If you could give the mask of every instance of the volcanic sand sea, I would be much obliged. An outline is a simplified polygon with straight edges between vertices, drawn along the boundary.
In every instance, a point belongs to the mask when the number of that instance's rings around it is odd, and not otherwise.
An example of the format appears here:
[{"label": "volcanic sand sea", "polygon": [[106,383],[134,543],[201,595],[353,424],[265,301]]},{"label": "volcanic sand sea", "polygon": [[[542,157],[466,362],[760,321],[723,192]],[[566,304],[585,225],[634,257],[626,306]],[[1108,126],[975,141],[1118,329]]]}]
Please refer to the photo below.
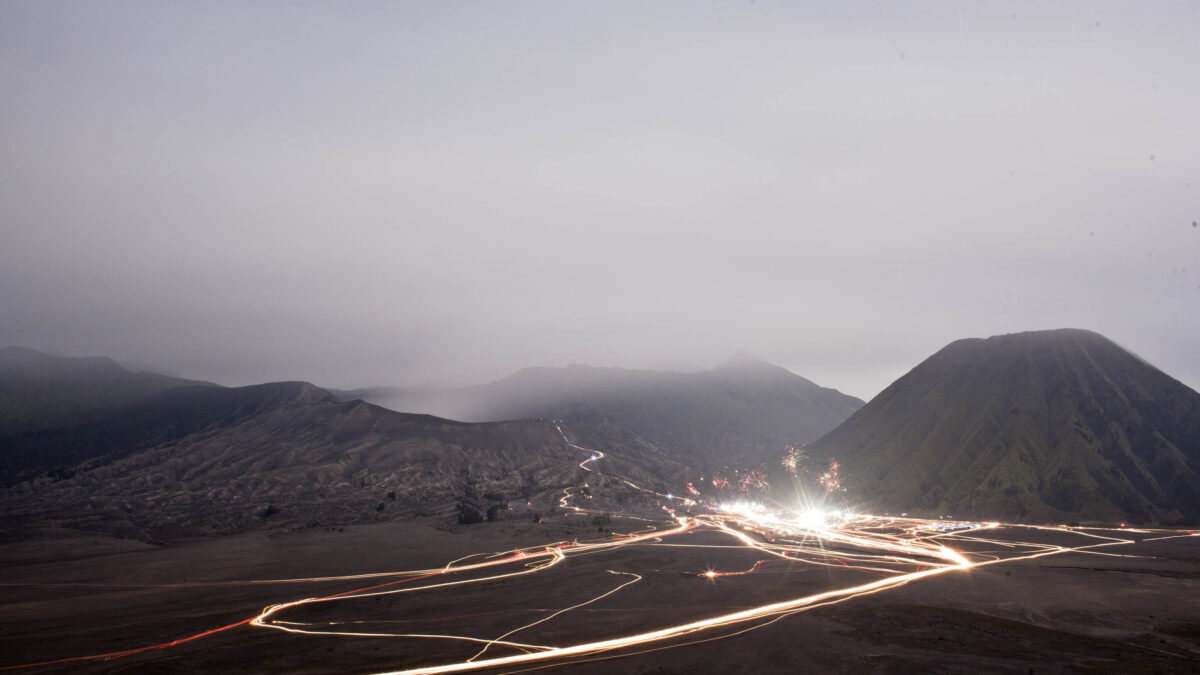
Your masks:
[{"label": "volcanic sand sea", "polygon": [[[829,672],[1006,672],[1188,672],[1200,662],[1200,537],[1184,537],[1102,549],[1120,556],[1071,553],[945,573],[885,592],[803,612],[735,637],[566,666],[569,672],[793,672],[796,668]],[[392,577],[281,584],[223,585],[224,581],[312,577],[433,568],[466,555],[565,540],[603,538],[580,517],[575,526],[510,520],[463,527],[430,518],[410,522],[269,532],[185,541],[162,546],[80,535],[0,545],[1,666],[124,650],[162,643],[243,621],[273,603],[337,593],[396,580]],[[759,557],[748,551],[647,545],[572,559],[543,576],[439,592],[437,596],[402,595],[331,603],[282,618],[303,621],[369,621],[363,631],[447,632],[492,637],[624,583],[607,570],[637,572],[645,579],[605,601],[558,617],[522,638],[559,645],[625,634],[863,581],[862,573],[786,563],[752,575],[704,580],[695,576],[708,567],[725,570],[749,569]],[[441,641],[294,635],[240,625],[187,643],[112,660],[65,663],[51,670],[114,672],[150,668],[158,672],[190,671],[363,672],[446,662],[469,656],[477,648]],[[729,544],[719,533],[707,532],[676,541],[697,546]],[[996,539],[1030,540],[1031,530],[999,528]],[[1063,534],[1033,531],[1042,541],[1053,542]],[[615,523],[617,531],[645,526]],[[704,633],[672,644],[711,637]]]}]

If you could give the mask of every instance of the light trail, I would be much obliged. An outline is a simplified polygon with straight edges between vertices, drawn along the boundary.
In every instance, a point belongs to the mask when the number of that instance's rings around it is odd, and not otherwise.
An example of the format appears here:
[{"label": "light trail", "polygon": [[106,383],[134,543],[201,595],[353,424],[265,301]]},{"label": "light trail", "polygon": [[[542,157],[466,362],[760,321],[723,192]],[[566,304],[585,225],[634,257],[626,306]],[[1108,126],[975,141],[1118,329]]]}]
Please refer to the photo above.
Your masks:
[{"label": "light trail", "polygon": [[[1071,553],[1131,557],[1098,549],[1200,535],[1148,529],[1008,525],[827,512],[816,509],[789,511],[745,503],[724,505],[718,513],[676,515],[674,508],[694,506],[694,501],[644,488],[622,477],[601,473],[597,465],[607,455],[572,443],[560,423],[554,424],[569,447],[588,454],[577,466],[602,481],[654,497],[675,522],[670,527],[610,536],[600,541],[567,542],[464,556],[437,568],[333,576],[163,585],[167,587],[318,583],[376,579],[380,582],[352,590],[270,604],[258,615],[183,638],[133,649],[4,667],[0,670],[113,659],[165,649],[245,626],[301,636],[453,641],[482,646],[462,661],[427,664],[391,671],[387,675],[458,672],[503,667],[529,669],[626,656],[736,636],[799,613],[894,589],[927,578],[1005,563]],[[370,620],[359,618],[314,623],[283,618],[307,606],[325,605],[386,596],[397,598],[512,583],[562,567],[579,558],[640,547],[670,550],[753,553],[758,558],[752,565],[729,568],[700,567],[689,574],[700,583],[725,583],[722,578],[793,572],[793,563],[848,571],[855,581],[819,591],[731,611],[713,610],[710,616],[687,615],[678,623],[618,636],[583,635],[569,644],[538,644],[539,640],[515,641],[511,638],[580,611],[622,611],[595,607],[635,584],[649,585],[647,576],[613,568],[605,572],[631,578],[580,602],[554,610],[536,620],[491,632],[496,638],[445,631],[371,632],[359,629],[366,624],[403,623],[428,625],[511,612],[470,612],[447,617]],[[1082,538],[1080,545],[1021,540],[997,534],[1002,529],[1009,536],[1018,528],[1040,535]],[[557,503],[575,513],[601,513],[570,504],[591,482],[565,488]],[[693,543],[675,541],[703,533],[728,539],[730,544]],[[497,656],[488,653],[501,647],[518,653]]]},{"label": "light trail", "polygon": [[466,661],[458,663],[388,672],[386,675],[406,675],[444,673],[523,664],[536,661],[591,654],[659,642],[714,628],[726,627],[758,619],[768,618],[778,614],[790,614],[816,603],[833,599],[859,596],[906,584],[915,580],[954,569],[966,569],[970,564],[940,567],[895,576],[860,585],[810,595],[656,630],[623,637],[562,647],[533,654],[524,654],[472,662]]},{"label": "light trail", "polygon": [[[944,533],[927,529],[939,521],[858,516],[851,522],[819,523],[804,514],[786,515],[740,514],[735,508],[726,513],[696,517],[680,516],[674,528],[630,534],[590,543],[561,542],[553,545],[466,556],[439,568],[394,572],[299,579],[265,580],[272,583],[402,577],[359,589],[271,605],[257,616],[177,640],[129,650],[4,667],[8,669],[118,658],[172,647],[245,625],[301,635],[453,640],[483,644],[484,648],[465,661],[399,670],[392,673],[441,673],[555,662],[600,654],[642,648],[637,653],[672,647],[689,635],[734,627],[736,631],[699,640],[726,638],[773,622],[788,615],[892,589],[927,577],[990,565],[1068,553],[1111,555],[1094,549],[1138,543],[1137,539],[1114,534],[1161,534],[1142,541],[1198,536],[1194,533],[1123,529],[1083,531],[1068,527],[1008,526],[1078,536],[1096,542],[1077,546],[998,539],[980,535],[1001,525],[989,522]],[[570,611],[599,602],[643,578],[639,576],[592,598],[491,638],[443,633],[318,630],[311,624],[276,619],[278,614],[306,605],[405,593],[428,592],[531,575],[565,563],[569,558],[637,546],[758,551],[781,560],[826,565],[830,557],[840,560],[845,568],[888,575],[883,578],[626,636],[555,646],[507,640],[514,634],[556,619]],[[720,533],[736,541],[736,545],[703,545],[663,542],[667,539],[702,532]],[[400,588],[389,588],[399,584],[503,568],[520,564],[523,569]],[[945,545],[943,540],[1014,550],[1008,556],[962,552]],[[764,560],[745,570],[696,572],[696,576],[711,579],[761,573]],[[493,645],[522,650],[521,654],[480,659]],[[750,536],[745,530],[768,533],[780,541],[773,544]],[[791,535],[818,542],[816,546],[788,543]],[[923,568],[899,573],[887,565],[915,566]],[[330,622],[328,626],[353,622]]]},{"label": "light trail", "polygon": [[[1074,547],[1043,545],[1035,552],[1004,559],[998,559],[972,563],[963,554],[943,546],[930,546],[916,539],[907,546],[896,539],[884,546],[885,550],[906,549],[915,554],[932,556],[944,559],[948,564],[889,577],[872,582],[823,592],[647,632],[612,639],[589,642],[532,653],[489,659],[390,671],[380,675],[407,675],[460,672],[485,668],[504,667],[556,660],[660,643],[691,634],[763,619],[774,620],[818,606],[824,606],[898,587],[926,577],[988,565],[1072,552],[1087,552],[1092,548],[1132,544],[1135,540],[1107,537],[1097,537],[1106,540],[1099,543]],[[838,539],[856,545],[872,545],[879,538],[852,536]],[[744,535],[728,528],[724,524],[707,521],[708,525],[716,527],[743,540]],[[754,542],[756,551],[765,549],[758,542]],[[706,573],[700,576],[711,578],[720,575]],[[1197,536],[1190,532],[1175,537]]]},{"label": "light trail", "polygon": [[478,652],[466,661],[470,662],[481,656],[494,644],[507,644],[502,639],[555,618],[570,611],[589,605],[612,595],[628,586],[641,581],[643,576],[631,573],[608,570],[610,574],[631,576],[635,578],[623,583],[604,593],[586,601],[557,611],[541,619],[512,630],[489,642]]},{"label": "light trail", "polygon": [[[694,500],[687,498],[683,498],[667,493],[661,493],[636,484],[626,478],[618,476],[610,476],[631,489],[667,500],[669,504],[676,501],[685,506],[692,506],[696,504]],[[569,447],[589,454],[589,458],[580,463],[579,467],[590,472],[595,471],[587,465],[606,457],[605,453],[578,445],[570,440],[563,429],[561,423],[555,422],[555,426],[560,435]],[[569,508],[574,508],[578,511],[588,511],[569,506],[565,503],[568,496],[566,492],[573,488],[567,488],[564,492],[564,496],[560,501],[560,505]],[[585,482],[584,487],[588,486]]]},{"label": "light trail", "polygon": [[[780,535],[801,532],[826,544],[878,552],[855,554],[839,550],[838,556],[854,560],[875,559],[924,567],[904,574],[872,566],[845,565],[854,569],[890,573],[875,581],[839,588],[622,637],[604,639],[557,647],[537,646],[542,648],[520,654],[480,659],[491,645],[502,645],[505,638],[551,620],[567,612],[594,603],[641,579],[632,580],[600,595],[504,633],[466,661],[391,671],[387,675],[409,675],[417,673],[444,673],[568,660],[572,658],[654,645],[653,649],[671,647],[671,641],[697,633],[741,626],[734,635],[761,626],[791,614],[888,590],[928,577],[988,565],[1072,552],[1089,552],[1095,548],[1137,543],[1132,539],[1089,534],[1097,543],[1075,546],[1021,542],[1016,545],[1033,551],[973,562],[966,555],[934,540],[953,538],[975,543],[1009,543],[970,534],[999,526],[995,523],[977,524],[950,532],[927,533],[937,521],[861,517],[849,533],[840,526],[808,528],[802,519],[720,516],[680,519],[680,526],[670,531],[560,549],[554,565],[574,555],[638,544],[650,538],[665,538],[695,531],[716,531],[732,537],[744,545],[725,548],[756,550],[789,560],[804,560],[799,556],[812,554],[812,548],[761,542],[734,527],[773,527]],[[724,576],[754,574],[761,568],[762,560],[747,570],[732,572],[709,571],[698,575],[710,579]],[[488,580],[536,572],[549,564],[532,570],[485,578]],[[899,530],[903,534],[891,535],[879,531],[885,528]],[[295,603],[273,608],[270,613],[301,603]],[[381,593],[420,591],[422,587]],[[375,594],[354,594],[345,599]],[[1057,528],[1032,528],[1068,532]]]},{"label": "light trail", "polygon": [[650,532],[637,535],[622,535],[612,540],[590,544],[559,545],[539,550],[523,549],[504,553],[505,557],[467,565],[449,566],[428,573],[423,578],[488,568],[520,561],[551,557],[546,561],[519,571],[475,578],[381,591],[374,590],[387,584],[329,596],[308,598],[273,605],[248,621],[250,625],[300,634],[341,635],[389,637],[383,634],[345,633],[334,631],[313,631],[290,627],[287,622],[273,622],[268,620],[274,615],[286,610],[306,605],[398,594],[476,584],[523,576],[549,568],[564,561],[568,550],[575,554],[625,545],[685,532],[695,527],[695,523],[682,518],[677,527],[670,530]]},{"label": "light trail", "polygon": [[44,667],[89,661],[106,661],[168,648],[183,644],[248,624],[252,621],[253,617],[172,641],[131,649],[92,655],[62,658],[31,663],[0,667],[0,671],[4,671],[40,667]]}]

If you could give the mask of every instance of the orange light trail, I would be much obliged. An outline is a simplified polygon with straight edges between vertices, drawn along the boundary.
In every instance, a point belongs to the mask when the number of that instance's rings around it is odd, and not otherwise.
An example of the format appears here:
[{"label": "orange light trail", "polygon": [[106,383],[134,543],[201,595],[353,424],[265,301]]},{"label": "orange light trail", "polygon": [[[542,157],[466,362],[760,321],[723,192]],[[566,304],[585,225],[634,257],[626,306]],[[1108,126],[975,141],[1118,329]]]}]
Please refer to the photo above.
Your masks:
[{"label": "orange light trail", "polygon": [[[206,585],[310,583],[395,578],[352,590],[271,604],[256,616],[175,640],[134,649],[1,667],[5,670],[120,658],[176,646],[243,626],[301,635],[464,641],[481,647],[466,660],[390,671],[387,675],[459,672],[497,667],[557,665],[634,654],[729,637],[768,625],[790,615],[893,589],[926,578],[1001,563],[1069,553],[1119,556],[1099,549],[1143,541],[1198,536],[1195,532],[1040,526],[1006,526],[1084,538],[1091,543],[1073,546],[1001,538],[989,533],[1003,526],[999,523],[977,523],[825,512],[817,508],[790,511],[746,503],[726,504],[717,513],[677,515],[673,508],[696,505],[692,500],[650,490],[621,477],[602,474],[631,489],[657,497],[674,522],[670,527],[623,534],[592,542],[566,542],[463,557],[436,568],[337,576],[221,582]],[[538,620],[517,625],[492,638],[436,632],[375,632],[334,630],[371,621],[336,621],[317,624],[285,620],[284,614],[304,606],[500,583],[545,572],[578,557],[641,546],[743,551],[764,555],[748,569],[698,569],[692,574],[711,584],[722,578],[772,572],[771,562],[833,567],[880,576],[875,579],[714,615],[623,636],[585,639],[573,644],[551,645],[511,640],[513,636],[605,600],[644,580],[642,575],[610,569],[607,573],[629,578],[592,597],[552,611]],[[577,467],[599,474],[595,466],[606,454],[571,443],[560,424],[555,425],[569,447],[589,454]],[[674,538],[705,532],[730,538],[732,545],[676,543]],[[588,484],[565,488],[558,504],[577,513],[598,513],[569,504]],[[422,621],[431,624],[500,612],[476,612]],[[499,657],[488,654],[496,646],[520,652]]]}]

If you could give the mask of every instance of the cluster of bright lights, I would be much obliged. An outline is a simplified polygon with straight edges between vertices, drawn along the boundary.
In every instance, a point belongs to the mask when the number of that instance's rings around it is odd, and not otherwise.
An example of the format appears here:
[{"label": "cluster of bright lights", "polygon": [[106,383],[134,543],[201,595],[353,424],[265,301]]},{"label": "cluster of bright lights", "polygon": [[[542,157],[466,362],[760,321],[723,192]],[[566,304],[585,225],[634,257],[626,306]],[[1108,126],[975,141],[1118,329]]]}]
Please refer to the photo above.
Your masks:
[{"label": "cluster of bright lights", "polygon": [[761,470],[745,470],[725,467],[715,474],[712,479],[712,485],[719,491],[735,491],[746,493],[756,490],[764,490],[770,487],[766,473]]},{"label": "cluster of bright lights", "polygon": [[[372,579],[366,587],[271,605],[255,617],[168,643],[99,655],[67,658],[28,666],[111,659],[173,646],[246,625],[301,635],[436,639],[480,644],[479,651],[465,661],[424,665],[402,673],[446,673],[489,668],[538,667],[620,650],[665,648],[679,643],[679,639],[708,631],[706,639],[726,637],[769,624],[785,616],[895,588],[931,576],[1005,562],[1136,543],[1127,534],[1146,530],[1119,530],[1120,537],[1092,528],[1022,526],[1037,530],[1051,530],[1085,538],[1085,545],[1065,546],[1050,543],[987,539],[983,531],[999,524],[867,515],[829,506],[818,499],[789,509],[746,499],[721,503],[714,514],[678,515],[673,509],[694,503],[691,499],[655,492],[615,476],[624,486],[665,499],[664,509],[674,517],[674,526],[630,533],[588,543],[566,542],[498,553],[466,556],[439,568],[333,577],[223,583],[291,583],[359,579]],[[693,543],[669,544],[675,537],[701,531],[722,534],[737,543],[732,547],[754,552],[759,559],[750,568],[696,570],[707,583],[722,583],[721,578],[808,565],[851,570],[872,575],[810,595],[780,597],[774,602],[716,614],[685,617],[684,622],[643,632],[612,637],[582,634],[566,645],[532,644],[512,636],[576,610],[599,602],[644,579],[633,572],[607,570],[615,578],[605,592],[490,637],[448,634],[431,624],[429,632],[393,633],[350,632],[344,627],[355,621],[309,623],[286,619],[296,608],[368,597],[392,596],[495,583],[537,574],[582,555],[644,545],[696,547]],[[587,492],[587,483],[565,489],[559,504],[575,512],[589,512],[568,502]],[[566,443],[590,456],[578,466],[586,471],[605,454]],[[969,557],[946,544],[971,542],[977,550]],[[1192,532],[1165,532],[1156,539],[1198,536]],[[493,648],[506,648],[510,655],[494,655]],[[837,464],[831,461],[830,474],[836,480]]]},{"label": "cluster of bright lights", "polygon": [[849,510],[837,510],[818,508],[801,508],[794,510],[770,507],[761,503],[742,500],[719,504],[718,512],[742,519],[747,522],[764,526],[790,528],[812,531],[822,531],[854,522],[859,517]]},{"label": "cluster of bright lights", "polygon": [[781,465],[785,468],[792,474],[796,474],[800,468],[807,459],[806,453],[802,450],[798,448],[789,446],[786,450],[784,455],[781,460]]},{"label": "cluster of bright lights", "polygon": [[764,520],[769,518],[770,512],[766,506],[760,503],[746,501],[722,502],[717,509],[722,513],[758,520]]},{"label": "cluster of bright lights", "polygon": [[741,489],[744,492],[754,489],[765,489],[769,487],[765,472],[754,470],[746,473],[742,476]]},{"label": "cluster of bright lights", "polygon": [[799,514],[795,521],[799,525],[805,529],[810,530],[824,530],[829,526],[831,518],[829,514],[820,510],[812,509]]},{"label": "cluster of bright lights", "polygon": [[918,528],[924,531],[937,532],[954,532],[954,531],[975,529],[979,528],[982,524],[969,522],[946,522],[934,521]]},{"label": "cluster of bright lights", "polygon": [[831,459],[829,463],[829,469],[818,478],[818,482],[825,488],[827,493],[837,492],[846,490],[842,484],[839,473],[840,465],[836,460]]}]

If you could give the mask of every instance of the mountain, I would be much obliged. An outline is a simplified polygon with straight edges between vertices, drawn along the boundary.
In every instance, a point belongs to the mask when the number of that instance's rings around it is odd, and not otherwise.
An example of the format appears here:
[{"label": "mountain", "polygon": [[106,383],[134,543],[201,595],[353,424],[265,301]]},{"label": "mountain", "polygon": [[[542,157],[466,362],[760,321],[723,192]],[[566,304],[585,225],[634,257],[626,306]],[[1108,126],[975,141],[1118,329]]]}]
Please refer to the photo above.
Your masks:
[{"label": "mountain", "polygon": [[569,450],[552,423],[531,421],[472,424],[393,412],[362,402],[338,402],[328,393],[308,383],[275,383],[235,389],[191,388],[136,406],[115,419],[64,431],[66,439],[108,438],[111,431],[117,438],[95,454],[61,479],[45,478],[26,481],[0,494],[7,532],[46,524],[144,538],[161,538],[234,532],[284,522],[294,525],[361,522],[425,511],[432,513],[464,500],[479,502],[485,494],[523,496],[573,483],[581,453]]},{"label": "mountain", "polygon": [[[581,451],[568,446],[554,424],[541,420],[475,424],[386,410],[363,401],[337,401],[330,393],[304,382],[282,382],[230,389],[201,387],[173,389],[107,419],[24,437],[25,441],[0,447],[0,460],[29,467],[28,458],[39,449],[58,458],[43,475],[27,470],[20,482],[0,491],[0,537],[22,537],[46,527],[66,527],[152,540],[244,531],[259,527],[333,525],[445,512],[462,502],[483,510],[490,504],[518,497],[550,507],[565,486],[579,483]],[[605,463],[659,490],[674,467],[649,465],[617,446]],[[605,481],[596,473],[594,486]]]},{"label": "mountain", "polygon": [[29,348],[11,346],[0,349],[0,436],[7,436],[99,419],[155,394],[178,387],[208,384],[146,372],[132,372],[106,357],[65,358],[48,355]]},{"label": "mountain", "polygon": [[1083,330],[1065,329],[961,340],[951,343],[892,384],[832,432],[808,448],[813,457],[837,458],[850,500],[878,509],[965,517],[1064,522],[1075,520],[1173,523],[1200,521],[1200,395],[1099,334]]},{"label": "mountain", "polygon": [[[564,487],[580,483],[582,451],[569,447],[556,425],[544,420],[468,423],[390,411],[359,400],[343,402],[327,391],[306,382],[279,382],[245,387],[177,386],[154,393],[142,393],[136,402],[103,413],[94,405],[78,420],[0,437],[0,539],[31,536],[48,528],[71,528],[145,539],[168,539],[255,529],[353,523],[421,514],[451,513],[459,503],[481,510],[515,497],[533,502],[532,508],[552,508]],[[606,465],[653,488],[666,489],[663,479],[679,467],[651,461],[614,438],[606,440]],[[59,378],[61,365],[32,372],[28,380],[51,406],[80,391],[77,378]],[[125,377],[105,359],[87,362],[107,376]],[[598,490],[609,482],[600,470],[589,481]],[[26,408],[37,415],[39,408],[28,402]]]},{"label": "mountain", "polygon": [[536,418],[565,420],[585,444],[598,446],[616,433],[628,443],[686,464],[711,467],[732,463],[748,465],[777,460],[787,446],[811,442],[835,427],[864,404],[861,400],[819,385],[765,361],[739,356],[712,370],[700,372],[667,372],[572,365],[565,368],[527,368],[496,382],[480,386],[439,391],[424,389],[381,389],[346,392],[347,397],[359,396],[388,408],[476,422]]},{"label": "mountain", "polygon": [[0,438],[0,485],[32,479],[45,473],[58,477],[74,474],[79,469],[106,463],[151,447],[162,446],[196,433],[208,433],[236,426],[242,422],[284,406],[335,400],[332,395],[308,383],[296,382],[280,382],[231,389],[217,386],[195,386],[177,387],[151,395],[145,395],[140,401],[91,420]]}]

